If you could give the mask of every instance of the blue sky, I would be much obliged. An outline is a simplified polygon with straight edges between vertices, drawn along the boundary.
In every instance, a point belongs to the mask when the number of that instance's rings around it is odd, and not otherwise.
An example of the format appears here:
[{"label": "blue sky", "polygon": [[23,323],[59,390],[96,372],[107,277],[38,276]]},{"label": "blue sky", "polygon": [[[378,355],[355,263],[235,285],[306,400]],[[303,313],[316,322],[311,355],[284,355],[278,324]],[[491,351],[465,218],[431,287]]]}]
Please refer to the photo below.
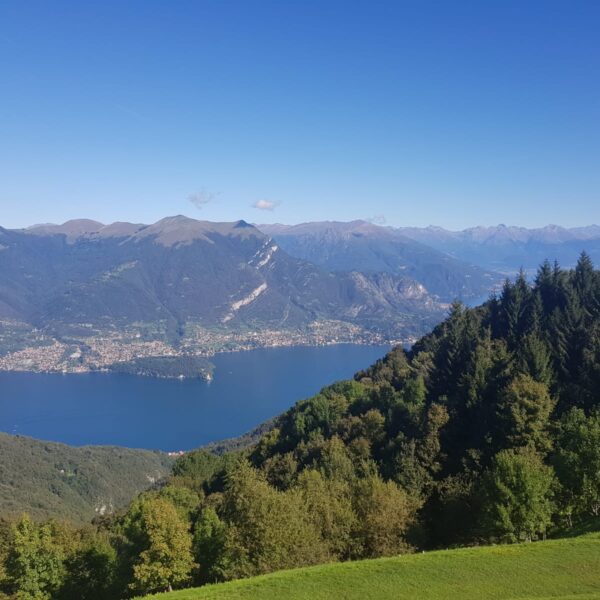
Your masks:
[{"label": "blue sky", "polygon": [[84,2],[1,0],[0,9],[0,226],[17,227],[78,217],[145,222],[180,213],[203,219],[293,223],[310,220],[367,218],[393,225],[439,225],[452,228],[503,223],[533,226],[555,223],[570,226],[600,221],[600,1],[427,1],[229,0]]}]

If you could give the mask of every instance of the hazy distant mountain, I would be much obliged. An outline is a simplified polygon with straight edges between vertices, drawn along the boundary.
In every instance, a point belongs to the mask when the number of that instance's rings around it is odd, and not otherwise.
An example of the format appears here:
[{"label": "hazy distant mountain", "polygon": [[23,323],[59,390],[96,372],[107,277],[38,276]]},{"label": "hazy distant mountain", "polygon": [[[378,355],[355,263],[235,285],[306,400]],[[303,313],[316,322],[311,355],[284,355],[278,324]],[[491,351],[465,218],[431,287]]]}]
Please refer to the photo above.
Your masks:
[{"label": "hazy distant mountain", "polygon": [[476,227],[458,231],[451,231],[438,227],[416,228],[401,228],[397,230],[401,234],[465,261],[487,268],[508,272],[515,272],[521,267],[528,270],[535,269],[545,259],[552,261],[557,260],[564,267],[574,266],[580,253],[585,250],[597,264],[600,263],[600,227],[596,225],[568,229],[554,225],[533,229],[502,225],[492,227]]},{"label": "hazy distant mountain", "polygon": [[152,225],[124,223],[103,224],[87,220],[70,221],[62,225],[42,225],[23,230],[0,229],[0,318],[16,319],[58,332],[68,326],[102,328],[134,323],[164,321],[175,337],[192,321],[206,327],[248,328],[273,327],[300,327],[319,319],[336,319],[370,329],[412,332],[421,330],[439,318],[443,310],[420,284],[412,280],[409,273],[332,273],[305,260],[291,256],[267,235],[243,221],[232,223],[214,223],[177,216],[163,219]]},{"label": "hazy distant mountain", "polygon": [[261,231],[269,234],[290,254],[307,260],[336,272],[345,272],[355,270],[365,273],[384,272],[408,277],[419,282],[431,293],[446,301],[458,298],[467,300],[486,296],[500,278],[497,274],[452,257],[447,254],[413,239],[397,229],[379,226],[363,221],[347,222],[313,222],[290,226],[277,224],[273,225],[258,225]]}]

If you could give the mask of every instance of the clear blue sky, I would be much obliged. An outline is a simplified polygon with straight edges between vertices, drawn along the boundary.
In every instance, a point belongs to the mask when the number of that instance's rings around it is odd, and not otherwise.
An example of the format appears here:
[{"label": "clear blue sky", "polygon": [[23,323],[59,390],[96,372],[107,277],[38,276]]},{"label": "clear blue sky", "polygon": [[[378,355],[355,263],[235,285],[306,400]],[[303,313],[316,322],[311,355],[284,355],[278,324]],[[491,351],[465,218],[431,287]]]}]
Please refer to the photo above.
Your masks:
[{"label": "clear blue sky", "polygon": [[[454,228],[502,223],[532,226],[554,223],[570,226],[600,222],[600,1],[389,1],[268,0],[60,1],[0,0],[0,226],[15,227],[79,217],[147,222],[178,213],[205,219],[295,223],[309,220],[371,218],[393,225],[438,225]],[[264,207],[277,206],[271,211],[251,207],[259,200]],[[200,209],[188,201],[193,194]]]}]

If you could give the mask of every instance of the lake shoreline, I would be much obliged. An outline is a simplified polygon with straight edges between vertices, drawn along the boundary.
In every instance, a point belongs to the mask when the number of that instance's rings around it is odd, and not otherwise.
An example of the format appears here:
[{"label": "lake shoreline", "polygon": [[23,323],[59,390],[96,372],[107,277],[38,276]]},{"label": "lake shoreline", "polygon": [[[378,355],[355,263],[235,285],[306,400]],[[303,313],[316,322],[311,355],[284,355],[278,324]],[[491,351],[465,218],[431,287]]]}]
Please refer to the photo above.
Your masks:
[{"label": "lake shoreline", "polygon": [[0,431],[78,446],[95,445],[108,445],[176,452],[183,451],[231,438],[237,438],[288,409],[296,402],[315,394],[323,387],[341,379],[351,378],[357,371],[366,368],[391,349],[389,345],[339,344],[319,347],[305,346],[278,348],[263,348],[246,352],[221,353],[214,357],[217,375],[210,384],[200,379],[168,379],[109,372],[63,373],[0,372]]},{"label": "lake shoreline", "polygon": [[[411,339],[407,340],[379,340],[375,343],[367,340],[348,341],[344,340],[319,343],[299,343],[268,345],[262,345],[254,347],[243,347],[219,350],[201,354],[161,355],[140,358],[174,358],[184,360],[188,358],[203,359],[212,365],[212,371],[208,375],[200,373],[196,375],[171,375],[149,374],[143,372],[129,373],[129,374],[150,379],[185,380],[200,380],[209,382],[214,379],[214,365],[208,359],[224,355],[251,352],[259,350],[300,348],[323,348],[335,346],[363,346],[367,347],[378,346],[387,346],[391,348],[401,345],[408,348],[415,340]],[[19,373],[42,374],[70,375],[107,374],[122,372],[113,368],[121,363],[115,363],[106,367],[99,368],[81,367],[66,369],[0,368],[0,373]]]}]

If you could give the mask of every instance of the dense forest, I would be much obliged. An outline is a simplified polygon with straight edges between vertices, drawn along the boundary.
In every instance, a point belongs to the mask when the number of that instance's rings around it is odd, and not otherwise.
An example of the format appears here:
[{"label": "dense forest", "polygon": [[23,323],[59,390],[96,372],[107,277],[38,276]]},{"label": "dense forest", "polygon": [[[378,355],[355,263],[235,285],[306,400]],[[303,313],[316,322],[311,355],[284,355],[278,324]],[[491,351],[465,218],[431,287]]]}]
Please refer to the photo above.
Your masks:
[{"label": "dense forest", "polygon": [[77,523],[87,523],[96,515],[110,512],[128,505],[133,497],[170,474],[174,459],[162,452],[134,449],[112,446],[90,446],[76,447],[54,442],[38,440],[23,436],[12,435],[0,432],[0,515],[6,517],[17,517],[26,512],[36,519],[65,518]]},{"label": "dense forest", "polygon": [[27,516],[0,526],[0,578],[5,595],[21,599],[116,599],[151,592],[249,576],[290,567],[396,554],[440,547],[538,540],[600,516],[600,276],[585,253],[572,272],[544,263],[531,285],[522,273],[485,304],[472,310],[454,303],[446,320],[407,351],[397,348],[353,380],[337,383],[288,410],[252,448],[219,456],[200,450],[179,458],[167,483],[138,497],[123,514],[98,519],[84,530],[54,521],[35,523]]}]

